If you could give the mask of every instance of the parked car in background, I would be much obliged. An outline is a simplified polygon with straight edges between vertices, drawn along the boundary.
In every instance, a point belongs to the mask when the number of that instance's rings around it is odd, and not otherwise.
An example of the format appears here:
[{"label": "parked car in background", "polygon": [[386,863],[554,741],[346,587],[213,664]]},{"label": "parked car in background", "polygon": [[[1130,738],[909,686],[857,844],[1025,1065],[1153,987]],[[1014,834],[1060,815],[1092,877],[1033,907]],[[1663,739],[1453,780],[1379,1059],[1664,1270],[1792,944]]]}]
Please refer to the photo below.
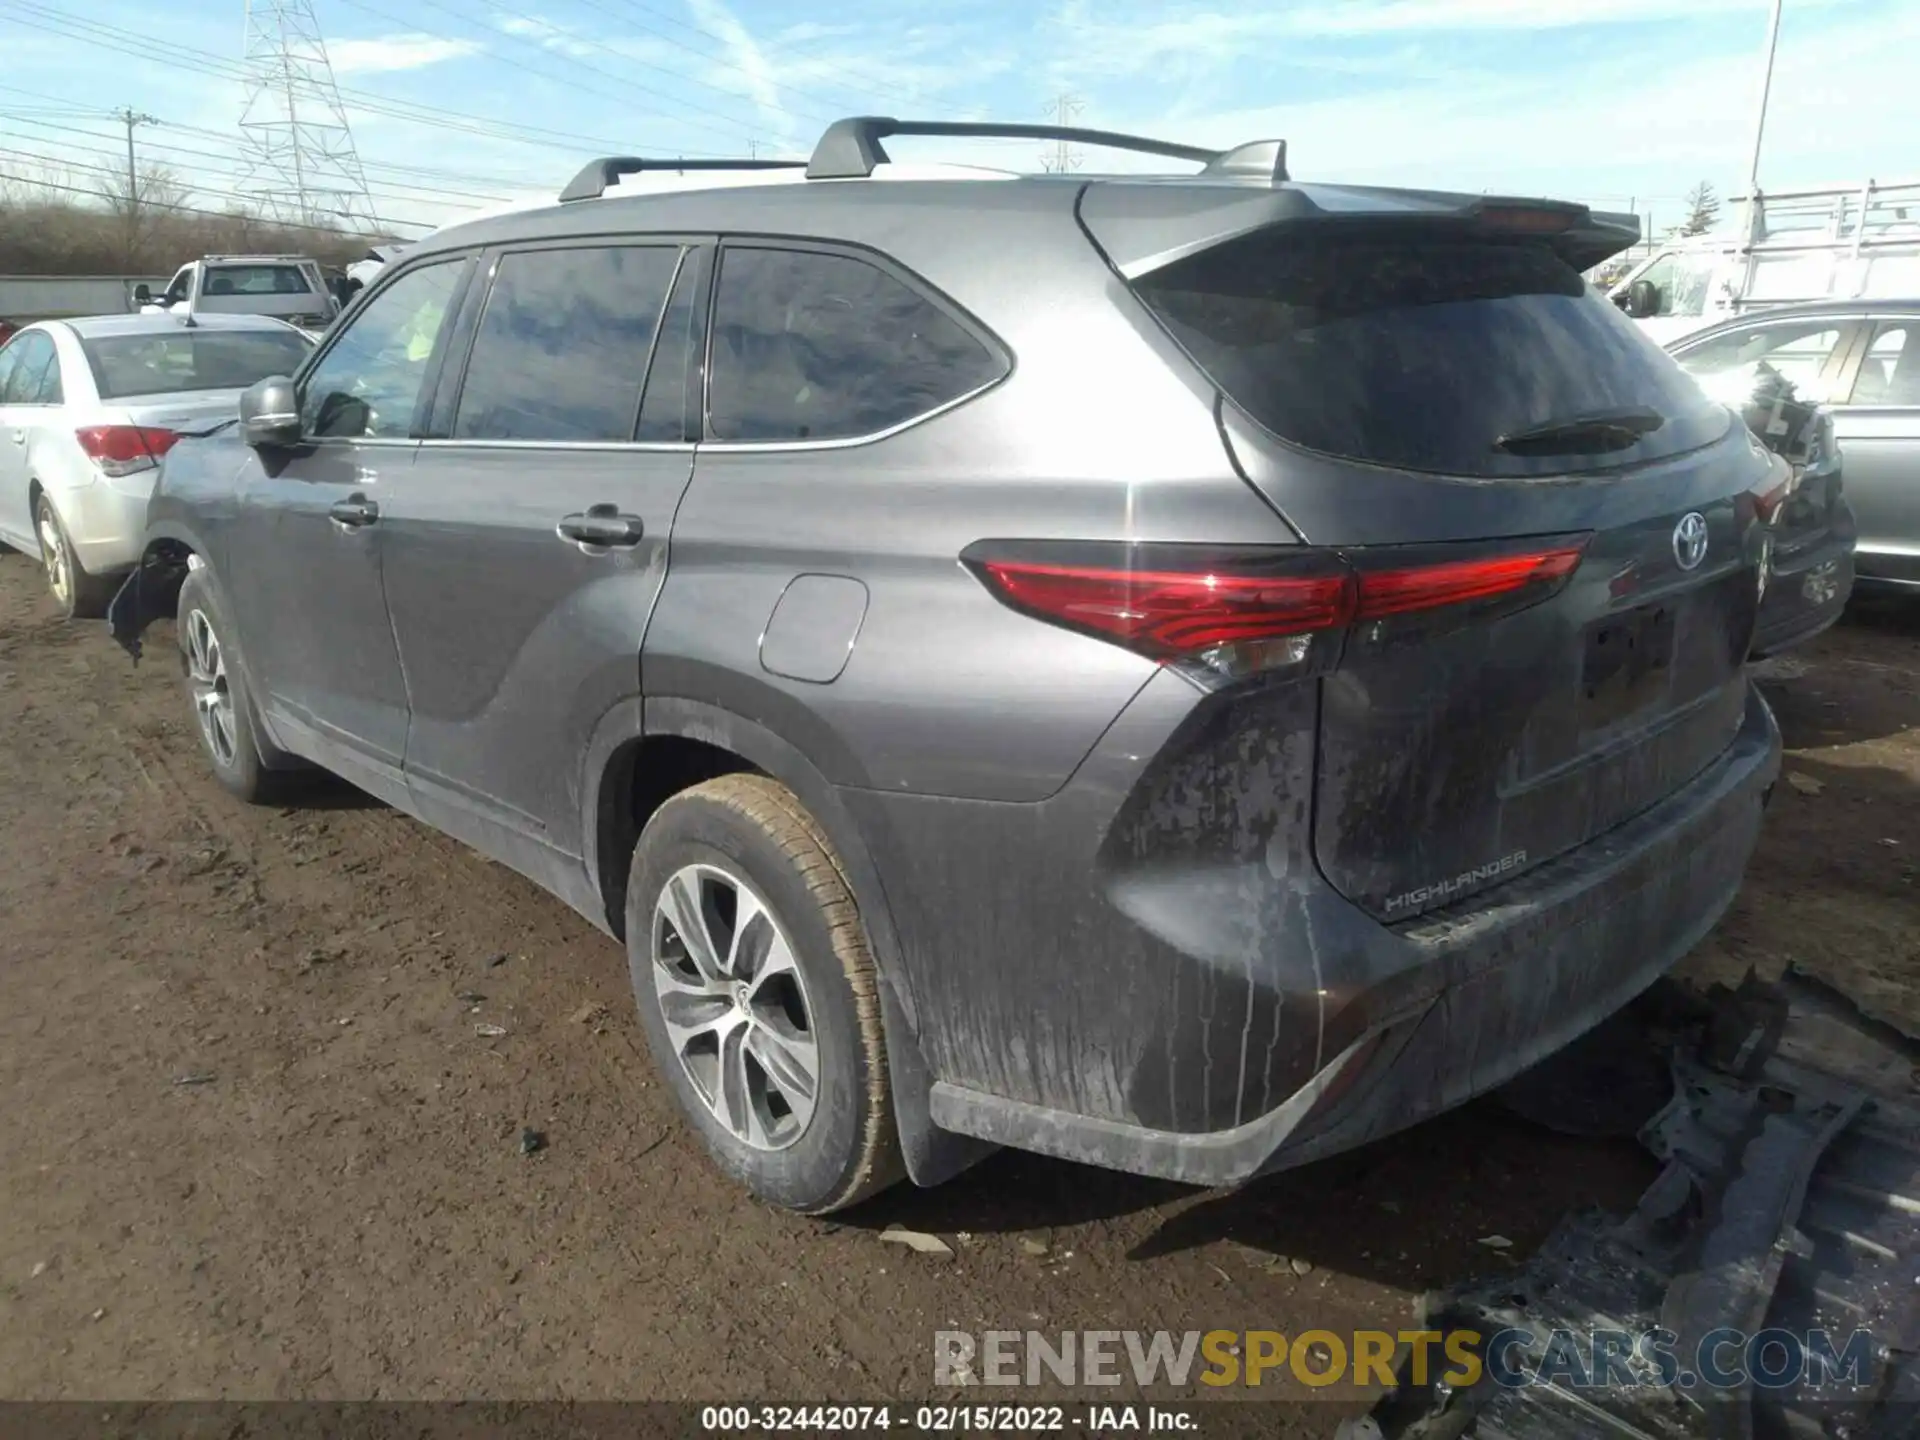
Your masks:
[{"label": "parked car in background", "polygon": [[[1779,762],[1779,732],[1744,670],[1758,606],[1772,458],[1581,276],[1638,235],[1633,221],[1567,203],[1292,183],[1277,141],[1224,152],[1052,127],[921,125],[867,117],[834,124],[807,163],[660,161],[672,189],[608,193],[640,160],[595,161],[551,205],[441,230],[394,261],[302,369],[247,392],[241,426],[175,449],[152,505],[145,562],[113,604],[114,631],[131,646],[153,615],[177,612],[188,693],[211,770],[236,795],[260,801],[313,762],[531,876],[623,941],[653,1060],[720,1165],[766,1199],[814,1213],[849,1204],[905,1173],[932,1184],[996,1143],[1207,1185],[1235,1182],[1387,1135],[1507,1080],[1625,1004],[1708,931],[1737,890]],[[894,133],[1066,138],[1174,157],[1191,171],[1094,179],[891,166],[881,141]]]},{"label": "parked car in background", "polygon": [[[1799,526],[1806,538],[1800,582],[1824,587],[1816,533],[1826,513],[1836,528],[1850,517],[1858,531],[1851,562],[1860,588],[1920,589],[1920,299],[1836,302],[1771,310],[1710,328],[1671,347],[1678,362],[1711,387],[1715,375],[1735,375],[1763,367],[1790,387],[1796,399],[1821,408],[1837,445],[1838,462],[1828,482],[1811,477],[1782,515],[1783,539]],[[1779,560],[1788,584],[1795,582],[1788,553]],[[1786,416],[1766,423],[1790,425]],[[1812,432],[1817,449],[1823,428]]]},{"label": "parked car in background", "polygon": [[1750,207],[1744,199],[1730,203],[1737,229],[1665,241],[1609,289],[1610,297],[1653,338],[1668,345],[1719,322],[1776,307],[1824,301],[1875,300],[1920,295],[1920,182],[1880,183],[1869,181],[1857,185],[1766,194]]},{"label": "parked car in background", "polygon": [[140,553],[147,504],[160,460],[180,437],[235,420],[239,393],[262,377],[300,365],[313,344],[301,331],[275,320],[246,316],[206,316],[190,326],[172,315],[119,315],[37,323],[18,332],[0,350],[0,540],[41,557],[54,598],[69,617],[98,615]]},{"label": "parked car in background", "polygon": [[315,259],[296,255],[213,255],[182,266],[163,293],[155,297],[144,284],[135,289],[134,298],[141,313],[168,313],[180,315],[243,314],[273,317],[317,336],[339,313],[341,305]]}]

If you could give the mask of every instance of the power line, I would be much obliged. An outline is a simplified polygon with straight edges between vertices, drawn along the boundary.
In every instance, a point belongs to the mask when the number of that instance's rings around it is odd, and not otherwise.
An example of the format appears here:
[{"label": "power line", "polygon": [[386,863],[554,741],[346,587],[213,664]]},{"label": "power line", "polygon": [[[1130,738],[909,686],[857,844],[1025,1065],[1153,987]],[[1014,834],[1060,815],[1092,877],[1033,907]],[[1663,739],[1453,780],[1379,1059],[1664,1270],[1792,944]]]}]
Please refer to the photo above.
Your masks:
[{"label": "power line", "polygon": [[[547,186],[553,177],[544,174],[536,179],[459,170],[439,166],[428,167],[362,159],[362,169],[510,187]],[[29,118],[40,115],[56,115],[65,119],[110,119],[114,112],[98,107],[31,107],[9,106],[1,113],[39,125],[50,125],[50,122]],[[215,141],[231,146],[233,136],[231,131],[215,130],[175,121],[166,126],[172,132]],[[0,84],[0,92],[38,99],[55,98],[16,85]]]},{"label": "power line", "polygon": [[[260,223],[260,218],[243,212],[214,210],[177,202],[153,201],[148,208],[176,213],[198,215],[219,219]],[[100,198],[97,191],[41,179],[22,178],[19,183],[34,189],[74,195],[94,199]],[[315,221],[295,228],[365,241],[370,233],[362,229],[349,229]],[[0,154],[61,163],[57,157],[44,157],[0,147]],[[422,222],[382,222],[388,225],[398,223],[431,229]],[[88,169],[92,167],[80,166],[75,168]]]},{"label": "power line", "polygon": [[[708,90],[740,103],[758,104],[736,88],[716,84],[692,74],[621,52],[604,41],[597,42],[542,17],[499,5],[492,6],[493,13],[520,21],[527,29],[515,32],[474,20],[439,0],[419,1],[495,38],[502,37],[537,49],[560,61],[615,81],[655,100],[738,124],[737,116],[700,104],[632,85],[624,77],[589,64],[555,45],[559,41],[596,46],[618,57],[623,64],[658,73],[675,80]],[[709,56],[648,26],[635,27],[699,59]],[[783,105],[772,106],[784,114],[825,124],[839,116],[811,113]],[[634,23],[592,0],[576,0],[588,8],[621,24]],[[358,0],[343,0],[356,8],[400,24],[400,18]],[[722,67],[748,74],[740,65],[722,62]],[[729,137],[739,132],[728,130]]]},{"label": "power line", "polygon": [[[731,128],[721,131],[700,121],[675,118],[683,126],[734,141],[746,131],[736,116],[690,101],[678,100],[635,85],[616,74],[559,51],[526,34],[486,25],[477,26],[490,36],[533,49],[561,63],[613,82],[622,89],[615,91],[589,84],[583,88],[628,104],[637,95],[723,120]],[[504,6],[496,6],[497,13],[551,34],[558,30],[552,24]],[[406,22],[361,0],[343,0],[352,7],[394,23]],[[519,67],[547,79],[578,88],[583,86],[583,82],[559,76],[515,62]],[[417,0],[470,26],[474,23],[438,0]],[[672,75],[662,67],[646,66]]]},{"label": "power line", "polygon": [[[0,146],[0,154],[56,168],[109,176],[116,174],[116,167],[109,165],[93,165],[63,156]],[[146,201],[147,208],[210,215],[225,218],[243,218],[257,222],[282,223],[256,214],[209,210],[179,202]],[[103,191],[61,185],[38,178],[22,176],[19,182],[34,187],[58,190],[96,198],[108,198]],[[285,228],[307,228],[363,238],[371,232],[365,228],[345,228],[315,221],[289,224]],[[382,228],[391,229],[402,225],[427,230],[439,228],[433,223],[370,215],[369,219]],[[252,197],[233,191],[197,187],[195,194],[245,204]]]},{"label": "power line", "polygon": [[[756,78],[749,68],[723,53],[716,54],[678,39],[655,27],[619,14],[595,0],[574,0],[579,4],[701,59],[751,79]],[[818,92],[804,89],[789,83],[781,83],[776,86],[783,93],[813,100],[827,108],[824,113],[801,112],[786,106],[777,107],[784,113],[825,123],[840,118],[847,108],[844,104]],[[624,0],[628,8],[637,13],[653,14],[668,22],[714,40],[726,51],[727,42],[707,31],[630,0]],[[892,94],[917,104],[906,92],[882,86],[875,82],[848,93]],[[737,93],[703,81],[696,82],[727,93]]]},{"label": "power line", "polygon": [[[215,174],[231,182],[235,179],[230,156],[186,147],[150,142],[143,147],[146,153],[159,153],[166,170],[191,174]],[[369,189],[369,193],[377,198],[420,203],[436,203],[432,197],[458,198],[482,204],[508,203],[509,197],[440,189],[427,186],[409,186],[400,181],[402,189],[396,190]],[[69,126],[57,126],[41,121],[24,119],[19,122],[42,129],[52,129],[90,139],[107,140],[111,137]],[[23,133],[17,130],[0,129],[0,135],[38,143],[69,143],[43,135]],[[113,151],[81,145],[70,145],[71,150],[79,154],[112,158]],[[218,165],[194,164],[172,159],[175,154],[230,163]],[[0,111],[0,120],[17,118],[9,112]]]},{"label": "power line", "polygon": [[[848,67],[822,64],[819,68],[825,74],[837,74],[845,76],[854,82],[851,93],[893,95],[910,103],[918,103],[925,98],[924,93],[901,88],[855,71]],[[664,22],[714,41],[725,51],[730,50],[731,42],[709,30],[674,16],[640,0],[619,0],[627,8],[655,16]],[[707,54],[706,57],[735,69],[743,68],[723,57]],[[697,54],[705,53],[688,46],[689,50]]]},{"label": "power line", "polygon": [[[208,51],[142,36],[129,30],[92,21],[25,0],[0,0],[0,8],[16,11],[13,23],[143,59],[236,81],[246,79],[241,67]],[[630,142],[507,122],[408,101],[396,101],[344,86],[337,87],[352,109],[443,130],[578,154],[583,147],[602,153],[615,153],[629,146]],[[686,155],[712,158],[713,152],[687,151]]]}]

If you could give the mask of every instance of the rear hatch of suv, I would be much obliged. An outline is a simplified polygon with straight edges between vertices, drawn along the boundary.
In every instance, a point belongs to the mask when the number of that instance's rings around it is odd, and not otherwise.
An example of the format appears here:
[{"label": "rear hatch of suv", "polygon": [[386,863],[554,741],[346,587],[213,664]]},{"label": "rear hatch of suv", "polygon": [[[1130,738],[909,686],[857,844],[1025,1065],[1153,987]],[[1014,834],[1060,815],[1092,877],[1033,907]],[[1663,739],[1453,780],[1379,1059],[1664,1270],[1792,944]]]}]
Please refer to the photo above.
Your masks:
[{"label": "rear hatch of suv", "polygon": [[1756,507],[1770,467],[1740,425],[1580,276],[1629,236],[1574,207],[1456,197],[1274,188],[1263,201],[1201,193],[1183,218],[1177,191],[1158,189],[1143,206],[1096,182],[1082,196],[1082,222],[1139,298],[1218,391],[1223,436],[1243,473],[1313,550],[1339,557],[1357,587],[1322,672],[1313,822],[1319,868],[1347,898],[1390,923],[1427,914],[1587,843],[1684,786],[1728,747],[1745,715],[1744,661],[1758,604]]}]

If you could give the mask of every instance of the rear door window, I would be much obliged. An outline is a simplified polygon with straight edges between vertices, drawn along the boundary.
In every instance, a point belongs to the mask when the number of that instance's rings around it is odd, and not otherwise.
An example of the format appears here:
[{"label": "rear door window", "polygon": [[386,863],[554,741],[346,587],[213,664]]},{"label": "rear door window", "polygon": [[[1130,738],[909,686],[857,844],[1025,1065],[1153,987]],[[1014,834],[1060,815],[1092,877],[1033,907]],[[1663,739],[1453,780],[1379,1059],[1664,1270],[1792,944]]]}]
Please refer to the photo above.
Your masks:
[{"label": "rear door window", "polygon": [[707,429],[709,439],[733,441],[822,441],[872,436],[933,412],[991,384],[1007,371],[1005,360],[943,307],[874,263],[838,253],[733,245],[723,251],[713,315]]},{"label": "rear door window", "polygon": [[1274,227],[1180,260],[1135,280],[1136,291],[1213,382],[1268,431],[1307,450],[1398,468],[1480,478],[1569,472],[1640,463],[1707,444],[1725,434],[1730,420],[1668,356],[1543,242],[1375,224]]},{"label": "rear door window", "polygon": [[1859,406],[1920,407],[1920,320],[1880,321],[1859,368],[1847,404]]},{"label": "rear door window", "polygon": [[501,257],[466,369],[453,430],[453,439],[576,442],[625,442],[634,437],[648,364],[681,251],[675,246],[604,246],[509,253]]},{"label": "rear door window", "polygon": [[14,363],[6,378],[6,390],[0,397],[0,403],[15,405],[60,404],[61,389],[56,350],[51,338],[45,331],[32,331],[21,336],[8,347],[8,353],[14,357]]},{"label": "rear door window", "polygon": [[1830,401],[1837,370],[1834,357],[1844,348],[1842,342],[1856,331],[1856,321],[1828,316],[1812,320],[1760,323],[1725,332],[1686,350],[1680,357],[1681,366],[1700,379],[1707,390],[1730,403],[1743,404],[1753,379],[1764,370],[1788,383],[1797,397],[1814,404]]}]

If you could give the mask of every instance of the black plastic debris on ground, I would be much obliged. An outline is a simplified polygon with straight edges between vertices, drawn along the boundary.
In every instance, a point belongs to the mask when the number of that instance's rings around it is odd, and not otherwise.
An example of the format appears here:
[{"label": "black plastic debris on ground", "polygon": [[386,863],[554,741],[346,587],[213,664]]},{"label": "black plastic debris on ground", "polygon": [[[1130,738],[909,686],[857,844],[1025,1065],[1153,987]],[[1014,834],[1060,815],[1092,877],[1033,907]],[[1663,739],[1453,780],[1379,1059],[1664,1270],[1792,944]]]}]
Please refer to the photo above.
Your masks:
[{"label": "black plastic debris on ground", "polygon": [[[1640,1042],[1663,1054],[1672,1076],[1669,1100],[1639,1133],[1664,1168],[1630,1215],[1571,1214],[1524,1268],[1426,1298],[1427,1328],[1476,1334],[1476,1350],[1504,1331],[1498,1369],[1531,1377],[1531,1384],[1498,1383],[1490,1370],[1472,1387],[1448,1390],[1440,1362],[1417,1385],[1409,1352],[1398,1358],[1399,1386],[1365,1416],[1342,1424],[1341,1440],[1758,1440],[1884,1440],[1920,1436],[1920,1075],[1920,1040],[1868,1015],[1823,982],[1793,968],[1779,981],[1699,993],[1665,982],[1635,1007]],[[1826,1334],[1840,1365],[1806,1360],[1776,1338],[1759,1358],[1774,1384],[1737,1381],[1749,1358],[1741,1344],[1712,1345],[1720,1331]],[[1599,1358],[1589,1340],[1597,1331],[1637,1337],[1631,1350]],[[1721,1367],[1714,1385],[1694,1372],[1704,1344]],[[1614,1054],[1594,1080],[1635,1068]],[[1637,1340],[1657,1330],[1668,1360]],[[1570,1084],[1563,1066],[1552,1084]]]}]

